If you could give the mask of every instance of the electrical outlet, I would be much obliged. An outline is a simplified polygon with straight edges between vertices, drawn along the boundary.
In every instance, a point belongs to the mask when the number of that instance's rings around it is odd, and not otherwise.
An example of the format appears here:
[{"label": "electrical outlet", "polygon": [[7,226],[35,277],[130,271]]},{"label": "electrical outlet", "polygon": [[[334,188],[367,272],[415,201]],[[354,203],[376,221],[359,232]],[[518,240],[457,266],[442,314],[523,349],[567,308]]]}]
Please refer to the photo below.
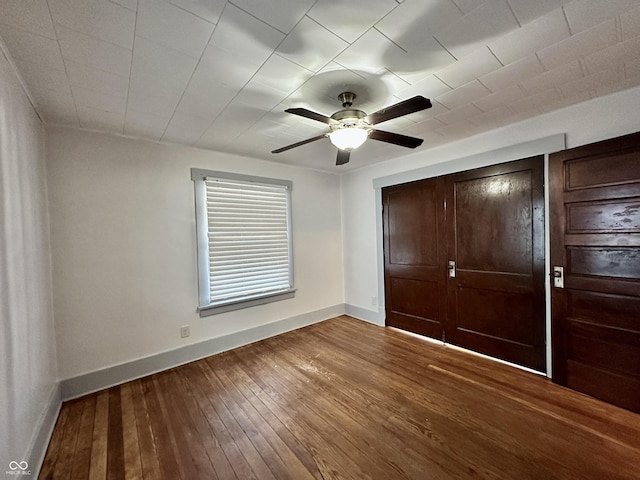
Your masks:
[{"label": "electrical outlet", "polygon": [[189,325],[185,325],[180,327],[180,334],[181,338],[185,338],[190,336],[190,327]]},{"label": "electrical outlet", "polygon": [[376,306],[377,304],[377,296],[372,296],[371,299],[371,304],[372,306]]}]

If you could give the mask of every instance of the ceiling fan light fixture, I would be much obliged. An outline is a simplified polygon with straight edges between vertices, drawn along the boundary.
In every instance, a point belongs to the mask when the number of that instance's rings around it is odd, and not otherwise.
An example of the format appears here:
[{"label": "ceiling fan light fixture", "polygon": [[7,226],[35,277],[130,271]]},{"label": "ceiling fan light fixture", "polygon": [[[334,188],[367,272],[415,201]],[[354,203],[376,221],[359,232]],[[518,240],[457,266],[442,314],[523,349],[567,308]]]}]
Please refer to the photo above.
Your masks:
[{"label": "ceiling fan light fixture", "polygon": [[333,131],[329,134],[330,142],[338,148],[344,150],[350,150],[358,148],[364,143],[368,136],[368,131],[365,129],[357,127],[347,127],[343,128],[340,128]]},{"label": "ceiling fan light fixture", "polygon": [[284,111],[329,125],[329,132],[273,150],[274,154],[279,153],[328,137],[333,145],[338,148],[336,165],[343,165],[349,162],[351,150],[359,147],[369,138],[378,141],[410,148],[416,148],[423,143],[422,139],[376,129],[371,126],[432,107],[431,101],[423,96],[418,95],[367,115],[364,111],[352,108],[353,102],[357,95],[351,92],[344,92],[338,96],[344,109],[334,112],[330,117],[304,108],[289,108]]}]

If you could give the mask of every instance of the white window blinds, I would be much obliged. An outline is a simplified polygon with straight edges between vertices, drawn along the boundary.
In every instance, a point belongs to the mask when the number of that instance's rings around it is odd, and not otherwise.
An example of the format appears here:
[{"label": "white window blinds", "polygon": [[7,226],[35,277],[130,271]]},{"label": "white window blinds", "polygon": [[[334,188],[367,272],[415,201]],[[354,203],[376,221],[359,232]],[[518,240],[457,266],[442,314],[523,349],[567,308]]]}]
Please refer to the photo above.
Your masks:
[{"label": "white window blinds", "polygon": [[283,290],[291,288],[290,277],[289,239],[287,203],[288,193],[286,187],[278,185],[266,185],[251,183],[243,183],[221,179],[206,179],[210,283],[210,297],[211,303]]},{"label": "white window blinds", "polygon": [[[204,188],[200,190],[205,197],[203,212],[206,216],[206,228],[199,229],[206,232],[206,240],[199,242],[200,269],[206,268],[206,279],[201,272],[200,299],[201,307],[234,304],[289,292],[293,290],[290,226],[290,182],[271,183],[266,179],[245,180],[235,174],[229,178],[202,174]],[[196,184],[196,196],[199,191]]]}]

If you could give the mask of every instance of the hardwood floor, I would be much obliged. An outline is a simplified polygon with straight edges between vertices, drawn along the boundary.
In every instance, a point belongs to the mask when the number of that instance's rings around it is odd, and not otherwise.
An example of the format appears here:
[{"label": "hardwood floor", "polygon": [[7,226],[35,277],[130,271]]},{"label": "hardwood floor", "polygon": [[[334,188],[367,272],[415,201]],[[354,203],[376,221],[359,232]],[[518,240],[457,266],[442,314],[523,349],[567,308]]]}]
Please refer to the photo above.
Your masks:
[{"label": "hardwood floor", "polygon": [[399,479],[638,479],[640,463],[640,416],[558,386],[544,378],[453,349],[431,344],[389,328],[381,328],[343,316],[64,403],[39,478],[104,479]]}]

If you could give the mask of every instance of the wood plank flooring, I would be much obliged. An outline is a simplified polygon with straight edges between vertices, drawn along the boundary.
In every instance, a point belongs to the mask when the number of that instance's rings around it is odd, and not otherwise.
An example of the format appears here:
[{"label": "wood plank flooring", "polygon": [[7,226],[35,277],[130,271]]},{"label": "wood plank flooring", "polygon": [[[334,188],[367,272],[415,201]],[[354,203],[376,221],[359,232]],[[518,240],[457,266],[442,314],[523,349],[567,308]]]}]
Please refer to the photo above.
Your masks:
[{"label": "wood plank flooring", "polygon": [[45,479],[295,479],[557,479],[640,479],[640,416],[558,386],[544,378],[459,351],[426,342],[390,328],[377,327],[343,316],[77,399],[63,404],[39,477]]}]

